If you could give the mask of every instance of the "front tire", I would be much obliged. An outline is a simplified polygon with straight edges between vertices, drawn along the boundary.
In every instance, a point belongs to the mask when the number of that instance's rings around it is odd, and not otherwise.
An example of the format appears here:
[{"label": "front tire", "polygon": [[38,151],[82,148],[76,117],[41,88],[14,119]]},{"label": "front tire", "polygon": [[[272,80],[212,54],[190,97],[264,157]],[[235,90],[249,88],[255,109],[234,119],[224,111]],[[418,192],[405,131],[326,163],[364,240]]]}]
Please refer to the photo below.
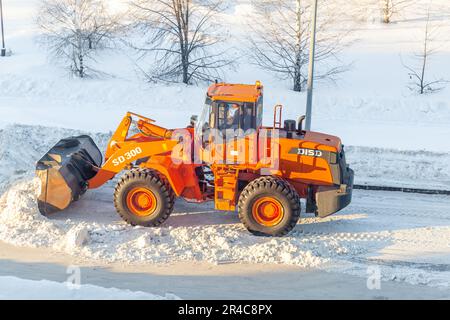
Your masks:
[{"label": "front tire", "polygon": [[138,225],[148,227],[153,227],[161,225],[170,215],[173,209],[175,198],[174,194],[170,186],[165,179],[152,170],[146,169],[134,169],[125,173],[116,185],[114,196],[114,202],[116,210],[123,220],[132,225]]},{"label": "front tire", "polygon": [[298,221],[300,216],[300,199],[298,193],[288,182],[276,177],[266,176],[254,180],[245,187],[240,196],[238,204],[238,211],[240,220],[249,231],[255,235],[276,236],[282,236],[287,234],[294,228]]}]

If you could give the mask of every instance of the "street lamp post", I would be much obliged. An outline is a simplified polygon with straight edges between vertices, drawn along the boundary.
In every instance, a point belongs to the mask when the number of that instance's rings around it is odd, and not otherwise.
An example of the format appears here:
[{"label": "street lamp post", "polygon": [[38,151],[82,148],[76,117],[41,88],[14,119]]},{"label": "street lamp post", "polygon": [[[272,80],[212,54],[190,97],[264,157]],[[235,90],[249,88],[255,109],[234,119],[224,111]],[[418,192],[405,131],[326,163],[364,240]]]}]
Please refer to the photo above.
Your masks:
[{"label": "street lamp post", "polygon": [[0,49],[0,56],[6,56],[6,52],[4,36],[4,31],[3,14],[3,9],[2,0],[0,0],[0,25],[2,42],[2,46]]},{"label": "street lamp post", "polygon": [[317,10],[317,6],[318,0],[313,0],[312,16],[311,27],[310,44],[309,61],[308,73],[307,86],[307,98],[306,113],[305,126],[305,130],[310,131],[311,129],[312,102],[313,94],[314,69],[315,50],[316,38],[316,26]]}]

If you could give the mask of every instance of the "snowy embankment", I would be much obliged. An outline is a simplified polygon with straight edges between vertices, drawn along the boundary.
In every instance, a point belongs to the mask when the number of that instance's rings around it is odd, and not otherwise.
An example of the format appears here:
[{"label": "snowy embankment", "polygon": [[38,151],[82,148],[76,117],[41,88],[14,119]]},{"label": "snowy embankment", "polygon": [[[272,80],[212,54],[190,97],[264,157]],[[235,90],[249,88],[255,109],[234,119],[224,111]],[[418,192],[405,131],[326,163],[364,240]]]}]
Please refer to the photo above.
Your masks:
[{"label": "snowy embankment", "polygon": [[346,149],[347,161],[355,171],[355,184],[362,184],[384,186],[437,189],[446,190],[450,190],[450,152],[433,152],[421,150],[400,150],[370,147],[362,147],[348,146]]},{"label": "snowy embankment", "polygon": [[[2,188],[0,202],[0,240],[19,246],[46,247],[78,257],[115,262],[163,263],[177,261],[204,261],[214,263],[277,263],[334,270],[365,276],[368,264],[381,264],[383,279],[405,281],[436,286],[450,286],[450,271],[445,270],[424,269],[422,264],[403,264],[379,262],[377,258],[399,259],[398,252],[403,252],[400,260],[409,259],[414,262],[428,255],[437,256],[444,262],[448,258],[450,233],[449,219],[450,201],[448,197],[437,196],[403,195],[399,196],[391,193],[369,193],[356,190],[352,204],[339,214],[323,219],[304,214],[301,221],[289,236],[281,238],[256,237],[248,233],[238,220],[236,213],[214,211],[212,203],[197,205],[178,200],[173,214],[161,228],[132,227],[124,223],[116,214],[112,201],[114,181],[97,190],[90,191],[65,211],[46,217],[39,214],[36,204],[36,198],[40,188],[39,181],[33,178],[34,163],[61,137],[81,133],[77,131],[33,126],[9,126],[0,132],[0,180]],[[387,151],[373,153],[370,149],[348,147],[348,160],[356,170],[358,176],[372,178],[390,175],[393,180],[411,181],[418,178],[416,168],[396,170],[388,165],[375,170],[373,156],[383,157]],[[93,134],[94,138],[102,149],[105,144],[108,134]],[[427,161],[439,165],[442,155],[432,155]],[[416,153],[397,155],[403,159],[417,157]],[[380,158],[378,163],[385,163],[386,159]]]},{"label": "snowy embankment", "polygon": [[142,292],[135,292],[128,290],[122,290],[114,288],[106,288],[88,284],[80,285],[76,287],[63,283],[45,280],[36,281],[7,276],[0,276],[0,300],[24,299],[31,300],[53,299],[62,300],[78,300],[82,299],[87,300],[91,299],[120,300],[124,299],[137,300],[150,300],[177,299],[179,298],[171,294],[166,294],[165,297]]}]

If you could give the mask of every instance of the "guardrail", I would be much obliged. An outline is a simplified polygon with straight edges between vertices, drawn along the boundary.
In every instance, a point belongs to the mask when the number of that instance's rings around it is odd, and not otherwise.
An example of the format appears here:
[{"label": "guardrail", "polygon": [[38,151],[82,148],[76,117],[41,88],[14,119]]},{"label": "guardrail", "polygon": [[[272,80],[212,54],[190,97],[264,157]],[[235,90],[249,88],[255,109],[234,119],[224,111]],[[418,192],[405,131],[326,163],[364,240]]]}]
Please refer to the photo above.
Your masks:
[{"label": "guardrail", "polygon": [[357,184],[352,187],[355,189],[369,190],[382,191],[393,191],[409,193],[431,194],[442,195],[450,195],[450,190],[446,190],[426,189],[417,188],[401,187],[377,186],[369,185],[359,185]]}]

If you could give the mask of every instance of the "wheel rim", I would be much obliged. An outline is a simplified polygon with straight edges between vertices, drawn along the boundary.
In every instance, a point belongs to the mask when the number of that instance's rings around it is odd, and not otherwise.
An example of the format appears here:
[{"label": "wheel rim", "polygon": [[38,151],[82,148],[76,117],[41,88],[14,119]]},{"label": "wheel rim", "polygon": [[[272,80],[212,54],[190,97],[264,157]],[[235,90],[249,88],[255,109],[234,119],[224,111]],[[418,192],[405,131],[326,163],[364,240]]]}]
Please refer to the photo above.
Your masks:
[{"label": "wheel rim", "polygon": [[284,213],[283,207],[280,202],[276,199],[269,197],[262,197],[253,204],[252,211],[253,216],[256,221],[257,222],[262,225],[271,227],[277,225],[283,219]]},{"label": "wheel rim", "polygon": [[155,196],[153,192],[146,188],[138,187],[133,189],[128,193],[126,198],[127,206],[134,215],[141,216],[148,216],[154,213],[156,209],[157,205],[157,201]]}]

